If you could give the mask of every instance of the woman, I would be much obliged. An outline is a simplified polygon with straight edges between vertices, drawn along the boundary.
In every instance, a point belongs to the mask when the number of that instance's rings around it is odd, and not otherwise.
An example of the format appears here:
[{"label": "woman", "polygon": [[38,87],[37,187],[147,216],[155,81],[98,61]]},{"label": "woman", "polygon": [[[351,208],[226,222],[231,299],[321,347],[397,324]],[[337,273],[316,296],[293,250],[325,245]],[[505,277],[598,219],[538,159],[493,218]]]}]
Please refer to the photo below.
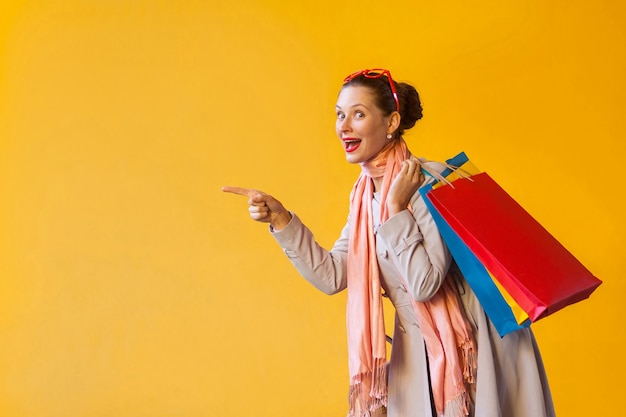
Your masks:
[{"label": "woman", "polygon": [[[460,275],[418,191],[419,187],[434,180],[423,175],[421,162],[410,154],[402,135],[423,116],[418,92],[410,84],[394,82],[388,70],[364,70],[346,77],[336,103],[336,130],[349,162],[361,164],[362,171],[351,192],[349,219],[338,240],[330,251],[319,246],[308,228],[275,198],[259,191],[225,186],[224,191],[248,196],[250,217],[255,220],[270,223],[270,231],[299,272],[317,288],[330,295],[348,289],[347,317],[350,380],[349,416],[366,416],[386,411],[389,417],[458,416],[493,417],[554,417],[552,401],[542,361],[531,329],[523,329],[500,338],[464,279]],[[389,297],[396,310],[391,356],[387,363],[381,297]],[[438,164],[424,163],[424,170],[442,170]]]}]

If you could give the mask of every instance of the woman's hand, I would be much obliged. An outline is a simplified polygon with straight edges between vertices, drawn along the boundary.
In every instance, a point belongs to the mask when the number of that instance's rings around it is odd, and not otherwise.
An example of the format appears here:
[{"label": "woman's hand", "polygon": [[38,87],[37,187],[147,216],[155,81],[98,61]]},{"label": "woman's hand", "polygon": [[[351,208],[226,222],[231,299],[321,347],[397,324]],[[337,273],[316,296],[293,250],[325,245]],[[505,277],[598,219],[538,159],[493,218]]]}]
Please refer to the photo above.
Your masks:
[{"label": "woman's hand", "polygon": [[390,217],[407,208],[412,197],[424,180],[424,176],[421,170],[421,162],[416,158],[412,157],[402,162],[402,168],[391,184],[387,197],[387,209]]},{"label": "woman's hand", "polygon": [[278,231],[285,227],[291,220],[291,215],[277,199],[267,194],[257,190],[237,187],[225,186],[222,191],[249,197],[248,201],[250,217],[254,220],[261,222],[270,223],[274,230]]}]

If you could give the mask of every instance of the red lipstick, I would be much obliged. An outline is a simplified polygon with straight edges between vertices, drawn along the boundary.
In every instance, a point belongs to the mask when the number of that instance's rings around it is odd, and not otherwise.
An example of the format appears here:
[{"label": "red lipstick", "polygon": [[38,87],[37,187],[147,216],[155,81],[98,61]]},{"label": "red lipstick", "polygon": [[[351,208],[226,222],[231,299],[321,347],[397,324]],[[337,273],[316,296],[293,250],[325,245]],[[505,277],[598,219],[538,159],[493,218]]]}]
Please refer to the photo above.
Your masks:
[{"label": "red lipstick", "polygon": [[361,143],[361,139],[351,138],[342,138],[342,140],[344,144],[345,151],[349,153],[353,152],[359,147]]}]

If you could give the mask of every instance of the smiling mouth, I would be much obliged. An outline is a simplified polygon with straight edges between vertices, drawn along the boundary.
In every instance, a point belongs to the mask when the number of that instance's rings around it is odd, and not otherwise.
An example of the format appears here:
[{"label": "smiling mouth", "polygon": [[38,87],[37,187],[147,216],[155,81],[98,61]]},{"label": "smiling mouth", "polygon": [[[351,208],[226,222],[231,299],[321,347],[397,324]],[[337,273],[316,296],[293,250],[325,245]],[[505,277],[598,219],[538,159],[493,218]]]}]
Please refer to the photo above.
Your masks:
[{"label": "smiling mouth", "polygon": [[361,142],[362,141],[358,139],[346,138],[348,139],[343,139],[345,150],[345,151],[349,153],[354,151],[360,146]]}]

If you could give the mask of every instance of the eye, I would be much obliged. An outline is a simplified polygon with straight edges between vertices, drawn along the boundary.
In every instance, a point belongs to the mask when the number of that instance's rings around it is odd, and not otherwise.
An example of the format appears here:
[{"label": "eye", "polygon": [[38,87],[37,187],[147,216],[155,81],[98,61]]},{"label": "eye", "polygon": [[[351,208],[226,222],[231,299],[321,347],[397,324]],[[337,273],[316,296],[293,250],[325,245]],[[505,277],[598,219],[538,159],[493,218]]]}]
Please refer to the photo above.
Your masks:
[{"label": "eye", "polygon": [[341,120],[345,119],[345,114],[343,112],[339,111],[337,113],[337,119]]},{"label": "eye", "polygon": [[361,111],[356,111],[355,114],[356,118],[360,118],[358,119],[365,117],[365,113]]}]

